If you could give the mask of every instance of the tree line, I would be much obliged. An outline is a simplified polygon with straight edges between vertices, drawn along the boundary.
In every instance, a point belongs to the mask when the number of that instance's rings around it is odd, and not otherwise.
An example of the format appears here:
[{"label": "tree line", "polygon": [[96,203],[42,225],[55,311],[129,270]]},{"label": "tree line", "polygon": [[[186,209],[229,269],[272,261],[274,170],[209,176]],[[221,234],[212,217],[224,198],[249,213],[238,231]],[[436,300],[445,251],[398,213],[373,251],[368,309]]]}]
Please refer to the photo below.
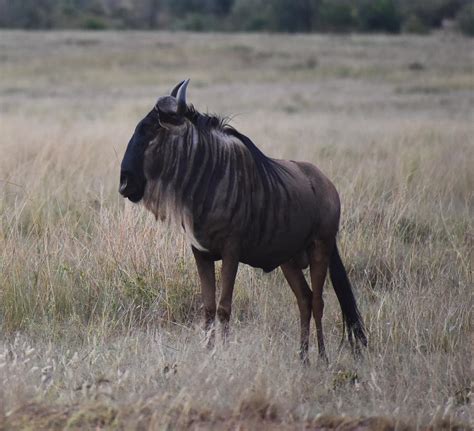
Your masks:
[{"label": "tree line", "polygon": [[209,31],[325,32],[377,32],[398,33],[402,32],[425,33],[442,26],[448,19],[465,34],[474,35],[474,2],[470,0],[0,0],[0,27],[7,28],[40,29],[148,29]]}]

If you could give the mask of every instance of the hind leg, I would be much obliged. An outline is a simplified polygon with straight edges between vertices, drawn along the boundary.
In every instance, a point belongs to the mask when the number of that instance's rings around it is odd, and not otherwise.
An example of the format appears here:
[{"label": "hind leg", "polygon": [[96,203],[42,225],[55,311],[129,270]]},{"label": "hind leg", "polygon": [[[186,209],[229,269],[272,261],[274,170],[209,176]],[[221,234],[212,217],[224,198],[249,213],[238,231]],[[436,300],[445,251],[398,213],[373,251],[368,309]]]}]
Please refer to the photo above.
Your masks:
[{"label": "hind leg", "polygon": [[300,358],[304,364],[309,364],[308,351],[310,327],[312,304],[312,293],[306,281],[302,271],[294,262],[291,261],[281,265],[281,268],[286,279],[296,297],[300,313],[301,334],[300,339]]},{"label": "hind leg", "polygon": [[319,355],[323,360],[328,361],[325,349],[324,340],[322,321],[324,306],[323,293],[323,289],[327,273],[330,257],[330,252],[331,248],[324,241],[316,240],[309,252],[310,260],[310,274],[313,293],[312,302],[312,308],[316,326]]}]

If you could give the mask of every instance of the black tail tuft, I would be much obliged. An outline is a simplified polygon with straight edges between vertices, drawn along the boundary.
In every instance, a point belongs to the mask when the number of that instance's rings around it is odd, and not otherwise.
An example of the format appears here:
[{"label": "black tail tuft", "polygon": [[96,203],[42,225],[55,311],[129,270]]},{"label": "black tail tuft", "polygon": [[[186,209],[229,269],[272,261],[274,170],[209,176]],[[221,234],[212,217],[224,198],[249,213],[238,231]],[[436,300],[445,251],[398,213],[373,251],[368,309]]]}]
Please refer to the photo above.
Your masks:
[{"label": "black tail tuft", "polygon": [[[348,332],[348,339],[352,347],[358,350],[358,343],[367,346],[367,340],[364,325],[353,294],[350,282],[340,256],[336,245],[335,244],[330,260],[329,267],[330,277],[336,294],[340,304],[344,322]],[[353,338],[356,342],[356,346],[353,345]]]}]

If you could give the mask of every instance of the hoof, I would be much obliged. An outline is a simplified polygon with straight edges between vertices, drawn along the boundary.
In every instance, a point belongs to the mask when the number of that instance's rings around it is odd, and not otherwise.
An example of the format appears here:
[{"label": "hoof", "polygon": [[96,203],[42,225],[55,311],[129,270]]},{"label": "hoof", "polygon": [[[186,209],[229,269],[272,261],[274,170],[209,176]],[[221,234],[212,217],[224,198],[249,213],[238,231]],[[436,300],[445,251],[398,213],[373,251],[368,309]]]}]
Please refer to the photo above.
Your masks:
[{"label": "hoof", "polygon": [[305,367],[309,367],[310,365],[309,355],[307,350],[303,351],[300,350],[299,353],[300,360],[301,364]]},{"label": "hoof", "polygon": [[327,366],[329,365],[329,361],[327,356],[325,352],[325,351],[319,353],[319,363],[323,364],[323,365]]},{"label": "hoof", "polygon": [[201,341],[201,343],[206,349],[211,350],[214,348],[215,342],[215,328],[210,328],[212,329],[204,330],[204,335]]}]

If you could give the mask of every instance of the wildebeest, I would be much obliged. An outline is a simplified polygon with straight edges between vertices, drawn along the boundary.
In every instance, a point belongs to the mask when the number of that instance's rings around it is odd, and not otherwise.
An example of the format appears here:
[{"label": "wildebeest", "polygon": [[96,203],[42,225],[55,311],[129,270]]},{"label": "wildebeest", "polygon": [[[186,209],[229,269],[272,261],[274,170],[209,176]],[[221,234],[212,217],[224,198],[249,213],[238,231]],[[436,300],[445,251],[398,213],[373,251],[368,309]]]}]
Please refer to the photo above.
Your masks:
[{"label": "wildebeest", "polygon": [[[138,124],[128,144],[121,166],[119,193],[133,202],[143,201],[145,207],[160,219],[170,218],[183,228],[192,248],[200,280],[204,306],[205,330],[212,331],[216,314],[226,337],[230,318],[234,283],[239,262],[270,272],[279,266],[296,297],[301,321],[300,357],[307,362],[311,314],[313,313],[316,325],[319,354],[326,359],[322,325],[323,307],[323,287],[328,269],[342,312],[350,343],[356,347],[367,343],[364,327],[346,272],[340,257],[336,243],[340,214],[340,201],[335,187],[321,171],[310,163],[272,159],[263,154],[250,139],[229,125],[224,118],[199,113],[193,106],[186,103],[186,92],[189,80],[178,83],[169,96],[160,97],[154,107]],[[216,308],[216,284],[214,263],[222,259],[220,299]],[[307,284],[302,270],[309,265],[312,291]]]}]

